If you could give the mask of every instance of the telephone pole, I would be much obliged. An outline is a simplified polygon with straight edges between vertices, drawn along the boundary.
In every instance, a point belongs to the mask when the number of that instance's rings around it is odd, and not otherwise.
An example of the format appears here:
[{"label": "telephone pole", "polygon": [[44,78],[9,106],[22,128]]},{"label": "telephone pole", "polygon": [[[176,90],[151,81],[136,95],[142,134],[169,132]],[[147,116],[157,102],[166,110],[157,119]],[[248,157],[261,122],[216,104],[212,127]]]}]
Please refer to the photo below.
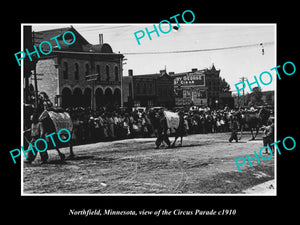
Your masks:
[{"label": "telephone pole", "polygon": [[[244,94],[245,96],[244,90],[246,89],[243,89],[243,95],[242,99],[243,103],[243,108],[245,105],[245,99]],[[244,83],[244,82],[246,78],[247,77],[242,77],[240,78],[243,83]]]}]

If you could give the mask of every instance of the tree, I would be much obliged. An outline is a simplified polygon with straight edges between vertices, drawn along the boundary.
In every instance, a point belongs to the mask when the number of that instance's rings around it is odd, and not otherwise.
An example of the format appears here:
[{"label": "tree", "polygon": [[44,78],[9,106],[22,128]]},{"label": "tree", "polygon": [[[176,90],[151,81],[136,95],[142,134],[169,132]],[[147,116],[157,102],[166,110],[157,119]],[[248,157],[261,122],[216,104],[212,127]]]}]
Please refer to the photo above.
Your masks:
[{"label": "tree", "polygon": [[259,105],[261,105],[263,103],[262,100],[262,93],[260,88],[256,87],[255,87],[250,95],[251,97],[251,102],[254,106]]},{"label": "tree", "polygon": [[220,86],[220,92],[226,92],[230,91],[230,86],[226,81],[223,77],[223,80],[220,76],[219,78],[219,82],[220,82],[219,88]]}]

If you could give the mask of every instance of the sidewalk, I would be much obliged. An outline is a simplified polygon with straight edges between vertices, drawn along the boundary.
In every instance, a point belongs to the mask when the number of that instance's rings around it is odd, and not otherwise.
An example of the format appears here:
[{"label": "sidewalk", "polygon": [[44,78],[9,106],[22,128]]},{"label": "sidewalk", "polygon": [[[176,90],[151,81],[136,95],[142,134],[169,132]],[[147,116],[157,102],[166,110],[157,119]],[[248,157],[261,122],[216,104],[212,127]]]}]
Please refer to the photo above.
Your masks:
[{"label": "sidewalk", "polygon": [[252,187],[243,191],[242,192],[246,194],[250,194],[265,195],[276,195],[275,184],[275,179],[268,181],[258,185]]}]

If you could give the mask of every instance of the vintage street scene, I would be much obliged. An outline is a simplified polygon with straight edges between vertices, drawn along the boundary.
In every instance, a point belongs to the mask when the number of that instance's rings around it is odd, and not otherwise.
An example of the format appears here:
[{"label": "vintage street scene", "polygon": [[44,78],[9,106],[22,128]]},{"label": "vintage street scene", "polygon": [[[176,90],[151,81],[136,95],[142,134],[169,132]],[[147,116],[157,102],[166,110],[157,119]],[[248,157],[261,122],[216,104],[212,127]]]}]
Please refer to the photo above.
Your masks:
[{"label": "vintage street scene", "polygon": [[[123,141],[105,142],[76,146],[74,147],[76,155],[75,159],[62,162],[54,150],[49,150],[49,163],[45,165],[35,164],[24,166],[24,193],[57,193],[62,194],[66,193],[83,194],[199,194],[251,193],[251,187],[274,179],[274,159],[259,164],[255,161],[253,167],[246,165],[241,173],[237,170],[234,160],[237,157],[247,154],[254,156],[249,149],[259,149],[262,141],[243,141],[236,143],[229,143],[227,139],[228,133],[219,133],[215,134],[195,134],[184,138],[183,147],[155,150],[153,146],[156,138],[146,138],[128,139]],[[274,191],[274,183],[267,187],[270,194]],[[68,148],[63,148],[62,152],[68,155]],[[248,133],[245,138],[251,138]],[[261,193],[266,193],[266,189]]]},{"label": "vintage street scene", "polygon": [[[31,195],[166,195],[276,195],[276,151],[272,145],[276,138],[276,71],[270,71],[271,79],[264,72],[276,67],[276,25],[269,24],[183,24],[179,27],[172,24],[167,34],[152,24],[22,24],[24,50],[15,58],[23,65],[22,94],[23,145],[27,155],[22,157],[22,194]],[[146,35],[138,43],[134,34],[137,30]]]}]

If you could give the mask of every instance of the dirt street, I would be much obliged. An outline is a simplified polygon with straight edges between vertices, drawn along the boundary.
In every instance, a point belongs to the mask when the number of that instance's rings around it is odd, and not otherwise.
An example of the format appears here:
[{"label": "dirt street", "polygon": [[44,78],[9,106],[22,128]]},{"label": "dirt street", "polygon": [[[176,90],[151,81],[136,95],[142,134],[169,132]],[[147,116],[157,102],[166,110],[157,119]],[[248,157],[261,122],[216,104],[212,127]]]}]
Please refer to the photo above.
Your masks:
[{"label": "dirt street", "polygon": [[[248,141],[251,134],[245,134],[239,143],[228,143],[229,133],[200,134],[184,137],[183,146],[169,149],[154,149],[155,138],[142,138],[122,140],[111,142],[102,142],[73,147],[77,158],[61,162],[55,150],[49,150],[49,164],[41,164],[39,155],[34,163],[30,165],[24,164],[23,173],[23,194],[30,194],[237,194],[245,194],[243,191],[257,185],[274,179],[274,157],[267,161],[262,160],[259,165],[256,160],[252,161],[254,166],[250,167],[248,163],[241,166],[242,172],[238,171],[234,159],[247,154],[252,158],[254,149],[257,153],[262,146],[262,139],[260,135],[256,141]],[[68,148],[62,148],[62,152],[69,156]],[[169,139],[173,141],[173,136]]]}]

